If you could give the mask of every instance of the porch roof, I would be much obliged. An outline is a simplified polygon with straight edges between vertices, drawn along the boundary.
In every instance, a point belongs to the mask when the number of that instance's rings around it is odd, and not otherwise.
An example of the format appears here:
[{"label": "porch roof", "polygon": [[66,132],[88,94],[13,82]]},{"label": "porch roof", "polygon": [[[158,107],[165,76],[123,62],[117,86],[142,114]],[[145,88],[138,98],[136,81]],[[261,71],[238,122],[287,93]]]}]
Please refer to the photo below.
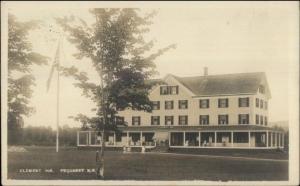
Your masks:
[{"label": "porch roof", "polygon": [[215,126],[138,126],[118,127],[120,130],[125,131],[173,131],[229,131],[227,132],[234,131],[262,131],[262,132],[267,130],[271,131],[275,131],[282,132],[282,131],[271,128],[270,127],[253,125],[227,125],[223,126],[217,125]]}]

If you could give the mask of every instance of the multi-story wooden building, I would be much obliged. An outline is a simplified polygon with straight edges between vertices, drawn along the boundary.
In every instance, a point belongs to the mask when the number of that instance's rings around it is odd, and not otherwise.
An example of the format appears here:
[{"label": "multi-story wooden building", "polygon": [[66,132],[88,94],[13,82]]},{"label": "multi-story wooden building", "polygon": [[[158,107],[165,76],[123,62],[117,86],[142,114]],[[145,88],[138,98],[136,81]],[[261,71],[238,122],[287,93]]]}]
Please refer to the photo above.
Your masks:
[{"label": "multi-story wooden building", "polygon": [[[172,148],[272,148],[283,148],[284,140],[284,136],[282,131],[276,131],[268,126],[268,103],[271,96],[265,73],[248,73],[217,75],[208,75],[206,70],[204,76],[190,77],[179,77],[169,74],[165,78],[158,80],[153,80],[154,84],[149,95],[150,100],[153,101],[153,111],[149,113],[142,111],[134,111],[129,109],[119,112],[120,118],[129,124],[125,127],[120,127],[121,133],[112,133],[106,136],[106,146],[118,146],[116,147],[131,146],[138,147],[145,146],[151,148],[161,145],[166,145]],[[78,134],[78,146],[97,146],[100,144],[97,140],[93,131],[80,131]]]}]

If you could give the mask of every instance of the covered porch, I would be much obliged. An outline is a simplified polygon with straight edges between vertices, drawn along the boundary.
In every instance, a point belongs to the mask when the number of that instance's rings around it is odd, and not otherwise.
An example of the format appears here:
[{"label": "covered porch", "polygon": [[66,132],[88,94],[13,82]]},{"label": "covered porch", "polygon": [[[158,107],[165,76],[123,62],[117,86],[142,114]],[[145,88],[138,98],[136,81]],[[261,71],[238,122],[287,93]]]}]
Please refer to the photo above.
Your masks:
[{"label": "covered porch", "polygon": [[[123,146],[129,147],[127,146],[134,147],[140,147],[144,146],[148,148],[152,148],[156,146],[155,137],[155,132],[149,131],[124,131],[120,132],[109,132],[105,133],[105,146],[110,147],[125,147]],[[77,146],[81,147],[84,146],[92,146],[97,147],[102,146],[102,137],[103,133],[98,131],[93,131],[89,130],[91,131],[77,131]]]},{"label": "covered porch", "polygon": [[174,131],[170,132],[169,139],[169,146],[175,148],[244,148],[263,149],[284,148],[284,133],[280,131],[273,131],[265,130],[267,131],[255,130],[236,130],[232,131],[224,130],[220,130],[218,131]]}]

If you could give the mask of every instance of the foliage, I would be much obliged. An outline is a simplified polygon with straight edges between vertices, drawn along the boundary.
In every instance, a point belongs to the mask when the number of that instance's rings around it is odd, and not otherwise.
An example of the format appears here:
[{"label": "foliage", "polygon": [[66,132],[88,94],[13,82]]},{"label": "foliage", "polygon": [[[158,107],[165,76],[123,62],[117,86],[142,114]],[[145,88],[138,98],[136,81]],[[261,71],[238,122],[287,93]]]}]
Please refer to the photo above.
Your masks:
[{"label": "foliage", "polygon": [[[55,146],[56,142],[56,131],[49,127],[45,127],[41,126],[37,127],[32,126],[28,126],[19,131],[13,131],[12,134],[18,134],[21,140],[18,141],[17,145],[23,145],[30,146],[34,145],[37,146]],[[60,146],[76,146],[76,137],[78,129],[79,128],[72,128],[67,125],[65,125],[59,128],[60,138],[59,140]]]},{"label": "foliage", "polygon": [[154,40],[146,41],[143,36],[149,31],[149,26],[151,23],[151,18],[155,15],[155,11],[142,16],[141,10],[135,9],[103,9],[98,8],[89,10],[95,19],[95,22],[91,25],[79,18],[72,17],[57,18],[57,22],[64,30],[68,35],[68,40],[76,46],[78,51],[74,56],[82,61],[86,58],[91,60],[94,68],[103,82],[103,90],[101,82],[95,83],[90,82],[85,72],[80,72],[76,67],[66,68],[61,67],[63,75],[70,76],[77,80],[75,86],[81,88],[83,95],[93,100],[97,106],[96,110],[98,115],[94,118],[89,118],[80,114],[75,119],[82,121],[83,125],[90,125],[90,127],[104,127],[101,118],[106,119],[105,124],[115,124],[115,117],[118,111],[127,108],[151,112],[151,103],[148,97],[148,93],[151,86],[144,82],[156,74],[154,60],[159,56],[175,46],[171,45],[153,52]]},{"label": "foliage", "polygon": [[[10,14],[8,16],[8,123],[8,130],[16,130],[22,128],[24,123],[23,118],[24,116],[28,116],[34,112],[34,108],[29,106],[31,96],[33,92],[31,87],[35,85],[34,82],[35,79],[31,73],[31,66],[35,64],[38,65],[42,65],[47,64],[48,58],[38,53],[32,51],[32,46],[28,38],[29,32],[34,29],[37,29],[39,25],[39,21],[19,22],[14,15]],[[14,140],[14,136],[11,140]]]}]

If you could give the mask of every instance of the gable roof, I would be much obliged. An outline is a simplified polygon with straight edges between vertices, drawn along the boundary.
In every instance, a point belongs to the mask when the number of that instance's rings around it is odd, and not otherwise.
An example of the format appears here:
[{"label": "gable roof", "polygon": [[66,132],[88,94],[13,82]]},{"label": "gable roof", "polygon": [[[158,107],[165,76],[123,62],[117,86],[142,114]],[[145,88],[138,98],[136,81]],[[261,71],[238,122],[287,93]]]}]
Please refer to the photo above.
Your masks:
[{"label": "gable roof", "polygon": [[262,83],[265,87],[267,96],[270,97],[270,93],[265,74],[264,72],[257,72],[253,73],[239,73],[235,74],[213,75],[200,76],[186,77],[180,77],[172,75],[173,77],[188,89],[196,96],[202,96],[223,95],[246,94],[255,94],[258,90],[259,87]]}]

